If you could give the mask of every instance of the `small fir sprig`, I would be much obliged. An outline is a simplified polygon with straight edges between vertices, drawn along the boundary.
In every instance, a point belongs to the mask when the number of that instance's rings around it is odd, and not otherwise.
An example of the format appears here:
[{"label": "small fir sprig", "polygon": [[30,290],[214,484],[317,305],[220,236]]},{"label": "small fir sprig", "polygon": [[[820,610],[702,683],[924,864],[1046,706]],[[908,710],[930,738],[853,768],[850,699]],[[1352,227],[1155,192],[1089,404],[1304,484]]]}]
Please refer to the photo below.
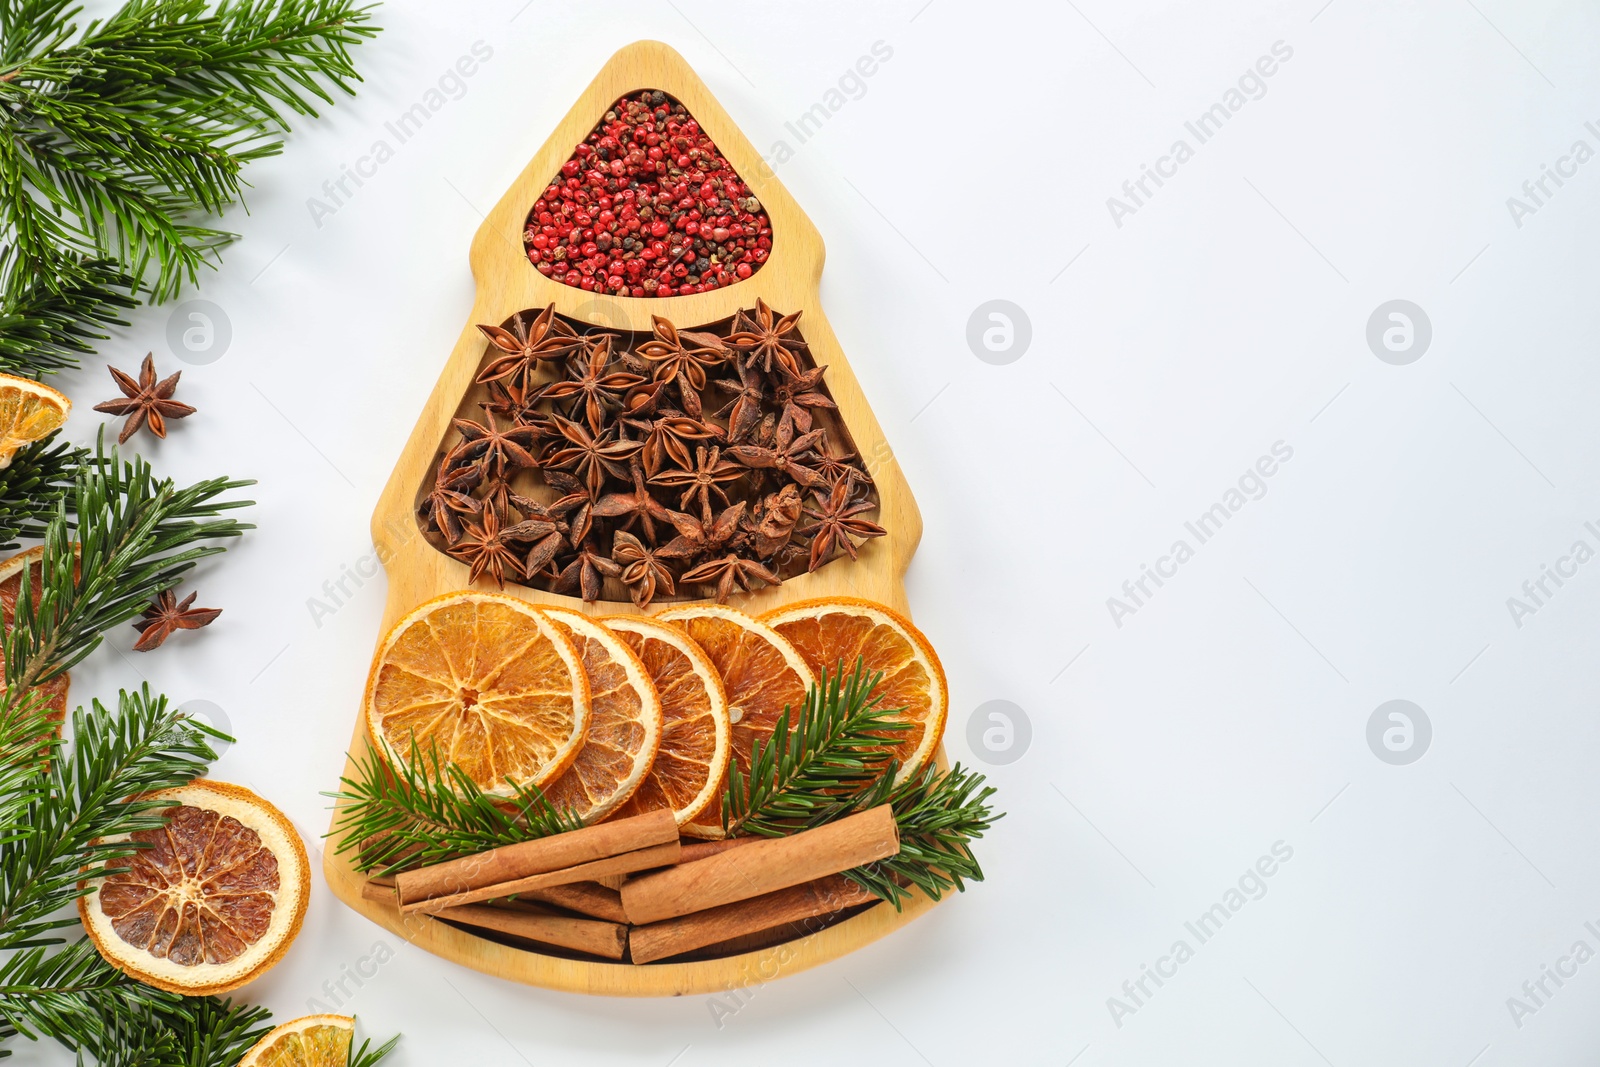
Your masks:
[{"label": "small fir sprig", "polygon": [[144,459],[122,460],[115,448],[104,451],[103,438],[94,457],[80,468],[71,491],[59,500],[43,534],[43,552],[36,581],[31,567],[23,569],[15,623],[4,636],[5,683],[12,692],[21,692],[61,674],[97,648],[104,632],[137,617],[157,594],[172,587],[201,559],[225,550],[217,541],[239,536],[253,526],[224,516],[223,512],[251,505],[251,500],[225,499],[223,494],[254,483],[215,477],[181,489],[170,479],[157,479]]},{"label": "small fir sprig", "polygon": [[389,763],[374,748],[354,758],[355,777],[341,777],[342,790],[323,794],[338,802],[336,822],[328,835],[336,840],[336,855],[353,851],[356,870],[386,875],[511,844],[581,828],[583,824],[570,810],[556,810],[537,788],[510,782],[512,797],[490,797],[455,764],[444,762],[435,743],[424,752],[413,739],[409,759]]},{"label": "small fir sprig", "polygon": [[0,470],[0,551],[18,548],[18,538],[42,538],[44,526],[54,514],[58,504],[71,489],[79,470],[91,454],[85,448],[56,443],[57,434],[23,447],[13,456],[10,464]]},{"label": "small fir sprig", "polygon": [[735,762],[730,766],[728,786],[723,799],[723,825],[727,835],[783,836],[830,820],[846,795],[853,795],[891,772],[892,758],[885,743],[909,726],[896,718],[902,709],[882,707],[878,688],[884,675],[880,672],[867,673],[859,657],[853,671],[845,677],[842,662],[832,673],[825,668],[796,713],[786,706],[769,739],[753,746],[748,774]]},{"label": "small fir sprig", "polygon": [[45,258],[43,262],[18,267],[14,248],[0,250],[0,372],[37,378],[78,364],[78,356],[92,353],[94,341],[106,339],[105,327],[128,325],[118,314],[137,305],[134,280],[110,260],[71,257]]},{"label": "small fir sprig", "polygon": [[350,50],[375,32],[368,9],[343,0],[246,0],[213,7],[204,0],[132,0],[109,18],[90,21],[80,31],[66,0],[7,0],[0,14],[0,240],[16,249],[17,267],[33,277],[50,278],[67,254],[114,258],[159,301],[169,297],[234,236],[189,220],[195,212],[218,213],[241,198],[243,164],[278,152],[291,116],[314,116],[319,102],[332,103],[331,86],[351,93],[358,78]]},{"label": "small fir sprig", "polygon": [[730,835],[780,836],[821,825],[888,802],[894,814],[902,848],[896,856],[842,873],[899,910],[916,886],[935,900],[951,890],[963,891],[966,881],[981,881],[984,875],[969,845],[1003,815],[988,805],[995,788],[984,785],[984,776],[956,765],[945,773],[930,765],[897,784],[897,763],[883,750],[886,718],[900,709],[881,709],[875,691],[882,675],[864,676],[860,659],[852,673],[842,684],[843,662],[831,674],[825,669],[797,715],[793,732],[785,733],[790,710],[782,715],[771,738],[754,746],[748,775],[734,767],[724,805],[724,824]]},{"label": "small fir sprig", "polygon": [[894,812],[900,839],[900,851],[895,856],[844,872],[845,876],[899,909],[910,895],[907,885],[914,886],[936,901],[949,890],[964,891],[966,880],[982,881],[984,876],[969,843],[984,834],[1004,813],[994,811],[987,801],[996,792],[983,775],[966,769],[958,763],[945,773],[930,765],[897,785],[888,776],[858,797],[853,810],[863,810],[888,802]]}]

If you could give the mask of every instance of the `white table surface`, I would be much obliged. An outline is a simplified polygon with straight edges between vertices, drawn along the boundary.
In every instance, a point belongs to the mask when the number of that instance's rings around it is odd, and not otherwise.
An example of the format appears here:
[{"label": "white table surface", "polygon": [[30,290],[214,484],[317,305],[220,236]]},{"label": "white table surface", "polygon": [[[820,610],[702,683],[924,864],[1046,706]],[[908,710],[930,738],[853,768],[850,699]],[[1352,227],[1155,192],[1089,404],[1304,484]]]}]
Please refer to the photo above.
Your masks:
[{"label": "white table surface", "polygon": [[[221,359],[186,369],[179,395],[201,409],[145,454],[182,481],[223,472],[257,478],[254,534],[198,577],[202,603],[226,609],[214,628],[135,657],[129,627],[76,676],[78,699],[140,682],[219,706],[238,738],[215,772],[268,794],[314,842],[322,830],[378,626],[385,581],[368,579],[330,616],[314,620],[311,601],[372,552],[367,518],[471,303],[466,251],[478,222],[611,52],[640,37],[679,48],[755,144],[789,143],[778,173],[828,242],[823,303],[919,501],[927,530],[909,575],[910,601],[951,679],[950,757],[984,766],[967,724],[985,701],[1013,701],[1032,723],[1027,752],[988,771],[1009,814],[978,847],[989,880],[897,934],[841,961],[758,988],[731,1014],[709,997],[640,1001],[582,998],[506,984],[430,957],[345,909],[317,882],[305,929],[283,963],[243,994],[291,1018],[350,969],[377,970],[342,1001],[372,1034],[406,1033],[396,1064],[903,1064],[1549,1065],[1591,1063],[1600,1032],[1600,962],[1560,963],[1580,940],[1600,952],[1598,850],[1600,561],[1586,564],[1518,620],[1507,603],[1580,540],[1600,550],[1596,359],[1600,161],[1562,163],[1579,139],[1600,151],[1600,16],[1586,4],[1485,0],[1180,4],[954,2],[756,4],[499,2],[443,5],[411,0],[383,7],[381,39],[361,50],[362,95],[295,131],[282,157],[250,167],[249,210],[228,217],[243,239],[191,294],[223,309],[233,337]],[[493,55],[337,212],[314,219],[309,203],[480,40]],[[91,436],[110,361],[127,368],[153,348],[163,371],[177,368],[164,308],[145,311],[66,385],[80,402],[74,431]],[[965,341],[969,315],[991,298],[1015,302],[1031,320],[1031,345],[1005,366],[979,360]],[[1366,740],[1369,717],[1392,699],[1414,701],[1432,725],[1426,755],[1406,765],[1381,761]],[[1408,364],[1381,361],[1366,341],[1368,317],[1396,298],[1424,309],[1432,343]],[[802,145],[787,130],[879,41],[893,55]],[[1279,442],[1292,453],[1203,545],[1186,529]],[[1275,48],[1292,51],[1204,144],[1187,127]],[[1205,943],[1188,929],[1277,844],[1283,861]],[[1130,615],[1107,603],[1182,538],[1194,553]],[[1106,202],[1182,139],[1189,159],[1118,220]],[[1122,990],[1183,940],[1193,953],[1135,1001]],[[1536,1003],[1522,990],[1549,966],[1575,972]],[[1559,165],[1573,175],[1531,201],[1522,184]],[[22,1041],[19,1065],[67,1062]]]}]

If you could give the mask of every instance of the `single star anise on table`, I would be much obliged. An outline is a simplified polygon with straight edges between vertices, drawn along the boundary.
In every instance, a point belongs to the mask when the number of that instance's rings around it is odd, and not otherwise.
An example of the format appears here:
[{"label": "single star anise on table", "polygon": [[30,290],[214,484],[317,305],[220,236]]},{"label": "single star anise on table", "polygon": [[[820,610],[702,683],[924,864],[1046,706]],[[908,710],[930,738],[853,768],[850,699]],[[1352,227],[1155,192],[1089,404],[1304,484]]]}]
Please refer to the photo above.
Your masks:
[{"label": "single star anise on table", "polygon": [[501,354],[480,371],[477,381],[481,383],[508,380],[523,391],[531,390],[539,361],[563,360],[582,346],[582,341],[566,322],[554,317],[554,303],[530,320],[525,319],[522,311],[514,315],[510,332],[498,326],[479,325],[478,329]]},{"label": "single star anise on table", "polygon": [[624,371],[609,371],[613,336],[606,334],[585,340],[589,347],[587,360],[582,370],[571,368],[569,379],[551,384],[544,389],[543,397],[555,401],[570,401],[570,415],[577,418],[580,408],[592,434],[599,435],[605,426],[608,413],[622,407],[625,394],[643,382],[642,376]]},{"label": "single star anise on table", "polygon": [[221,609],[193,608],[197,593],[192,593],[180,602],[170,589],[162,591],[145,611],[141,619],[133,623],[134,628],[141,630],[141,635],[133,647],[135,651],[150,651],[160,646],[171,634],[180,629],[195,629],[208,625],[222,613]]},{"label": "single star anise on table", "polygon": [[733,330],[725,339],[726,344],[738,352],[744,366],[753,367],[759,366],[764,373],[772,373],[775,365],[792,376],[801,374],[797,353],[807,349],[796,328],[802,312],[797,311],[785,316],[778,316],[758,297],[756,311],[753,317],[741,309],[736,316]]},{"label": "single star anise on table", "polygon": [[669,595],[676,593],[671,569],[665,561],[664,550],[648,547],[632,534],[625,531],[618,531],[614,536],[612,560],[621,566],[620,579],[628,588],[633,602],[641,609],[647,607],[659,589]]},{"label": "single star anise on table", "polygon": [[829,492],[814,492],[815,506],[807,506],[803,513],[815,521],[797,530],[800,535],[812,537],[808,570],[814,571],[841,550],[853,560],[857,559],[857,547],[852,540],[852,536],[865,539],[883,536],[887,533],[884,528],[859,516],[876,506],[869,501],[852,498],[852,483],[848,480],[841,480],[833,485]]},{"label": "single star anise on table", "polygon": [[95,405],[94,410],[127,418],[118,436],[118,443],[125,443],[143,426],[158,438],[166,437],[166,419],[180,419],[195,413],[197,408],[172,399],[182,372],[178,372],[158,382],[152,352],[145,357],[137,380],[115,367],[108,367],[111,376],[124,395],[124,399],[114,399]]}]

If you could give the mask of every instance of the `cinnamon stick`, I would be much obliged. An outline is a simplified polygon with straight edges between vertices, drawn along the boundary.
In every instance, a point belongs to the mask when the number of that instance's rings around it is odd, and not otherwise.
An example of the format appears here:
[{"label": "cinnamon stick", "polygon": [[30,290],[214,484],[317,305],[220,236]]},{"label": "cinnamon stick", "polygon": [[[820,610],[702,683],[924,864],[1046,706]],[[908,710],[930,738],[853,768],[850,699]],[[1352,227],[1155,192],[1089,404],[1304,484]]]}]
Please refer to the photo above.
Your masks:
[{"label": "cinnamon stick", "polygon": [[623,956],[627,938],[626,926],[616,923],[535,913],[526,906],[514,910],[475,904],[443,909],[433,914],[435,918],[445,919],[619,961]]},{"label": "cinnamon stick", "polygon": [[495,849],[398,874],[396,880],[401,904],[467,893],[478,888],[586,864],[593,861],[678,840],[676,822],[670,810],[660,809],[646,814]]},{"label": "cinnamon stick", "polygon": [[679,840],[674,836],[669,842],[578,865],[532,875],[523,878],[481,886],[464,892],[421,899],[399,905],[402,913],[423,912],[435,913],[444,908],[472,904],[492,899],[517,895],[533,890],[671,865],[678,862],[680,851]]},{"label": "cinnamon stick", "polygon": [[398,900],[393,885],[385,885],[381,882],[376,880],[369,880],[363,883],[361,896],[364,900],[376,902],[392,907],[398,907]]},{"label": "cinnamon stick", "polygon": [[838,874],[749,899],[633,928],[628,932],[631,961],[640,964],[677,955],[710,945],[791,923],[829,914],[878,899],[875,895]]},{"label": "cinnamon stick", "polygon": [[529,899],[557,906],[592,917],[620,923],[626,923],[626,916],[622,908],[618,891],[595,882],[574,882],[574,883],[521,891],[518,895],[519,899]]},{"label": "cinnamon stick", "polygon": [[622,907],[633,925],[642,925],[756,897],[892,856],[899,851],[898,833],[891,807],[885,804],[817,828],[781,838],[759,840],[653,874],[631,880],[621,888]]},{"label": "cinnamon stick", "polygon": [[684,841],[680,863],[690,863],[735,848],[757,839],[751,838],[730,838],[732,839]]}]

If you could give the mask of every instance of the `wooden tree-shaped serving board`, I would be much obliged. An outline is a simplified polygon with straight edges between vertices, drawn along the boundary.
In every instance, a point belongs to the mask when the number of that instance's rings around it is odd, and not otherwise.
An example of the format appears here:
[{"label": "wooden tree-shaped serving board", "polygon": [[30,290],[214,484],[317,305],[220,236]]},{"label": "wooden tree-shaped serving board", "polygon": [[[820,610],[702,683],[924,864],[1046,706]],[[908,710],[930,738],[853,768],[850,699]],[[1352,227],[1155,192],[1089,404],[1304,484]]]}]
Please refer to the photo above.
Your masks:
[{"label": "wooden tree-shaped serving board", "polygon": [[[440,449],[460,413],[479,418],[477,377],[490,349],[475,324],[503,324],[519,311],[553,306],[567,320],[619,331],[651,332],[653,314],[686,328],[723,321],[760,300],[782,313],[802,312],[801,328],[815,365],[826,366],[826,384],[838,409],[833,424],[843,428],[876,485],[879,523],[888,533],[862,545],[858,561],[843,558],[753,593],[736,594],[730,603],[754,615],[805,598],[839,595],[867,598],[908,614],[902,579],[922,531],[918,510],[875,418],[824,314],[817,294],[825,252],[818,232],[696,74],[674,50],[658,41],[628,45],[609,61],[479,227],[469,254],[477,289],[474,306],[378,503],[371,526],[387,574],[389,590],[382,633],[423,600],[469,587],[469,568],[431,544],[417,517],[419,497],[430,486]],[[643,90],[660,90],[684,105],[751,189],[771,222],[771,247],[765,263],[748,278],[705,293],[659,297],[604,296],[543,276],[528,259],[523,239],[525,221],[549,183],[614,102]],[[837,958],[909,922],[934,903],[919,893],[899,911],[880,903],[813,933],[778,944],[763,944],[717,958],[643,965],[594,962],[482,936],[422,915],[403,916],[390,906],[362,898],[363,876],[352,867],[349,854],[328,848],[323,869],[333,891],[347,905],[432,953],[493,975],[552,989],[606,995],[677,995],[721,991],[788,974]],[[604,615],[637,610],[627,600],[592,603],[509,582],[504,591],[533,602]],[[364,752],[369,742],[359,713],[350,751]]]}]

